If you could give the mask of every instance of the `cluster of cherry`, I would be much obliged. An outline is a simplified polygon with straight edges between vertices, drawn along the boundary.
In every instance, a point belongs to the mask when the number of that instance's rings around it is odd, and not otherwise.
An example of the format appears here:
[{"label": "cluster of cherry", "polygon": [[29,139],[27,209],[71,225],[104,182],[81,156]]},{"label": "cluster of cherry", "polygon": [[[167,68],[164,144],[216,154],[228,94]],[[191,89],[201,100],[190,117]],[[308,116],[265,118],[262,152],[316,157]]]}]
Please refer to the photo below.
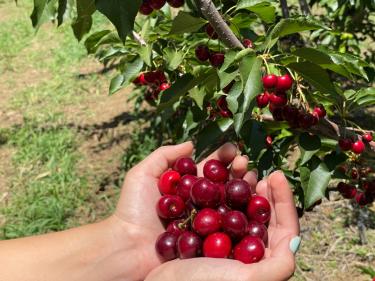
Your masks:
[{"label": "cluster of cherry", "polygon": [[157,100],[160,93],[161,92],[166,90],[171,87],[171,84],[168,82],[164,72],[160,70],[155,70],[157,71],[153,71],[141,73],[139,75],[133,82],[135,85],[140,86],[147,86],[147,91],[146,89],[145,96],[146,100],[151,102]]},{"label": "cluster of cherry", "polygon": [[367,146],[365,144],[369,143],[373,141],[373,137],[371,133],[364,133],[361,140],[350,137],[345,138],[341,138],[338,143],[341,150],[344,151],[351,151],[356,154],[362,154]]},{"label": "cluster of cherry", "polygon": [[155,10],[160,10],[168,1],[168,3],[171,7],[178,8],[183,6],[185,2],[185,0],[143,0],[143,1],[138,12],[144,15],[149,15]]},{"label": "cluster of cherry", "polygon": [[204,177],[197,177],[197,166],[191,158],[179,158],[170,170],[164,172],[160,178],[158,184],[159,190],[162,195],[157,204],[156,209],[158,215],[166,224],[166,231],[158,237],[155,247],[158,254],[165,260],[171,260],[178,257],[184,259],[202,256],[214,258],[232,258],[247,263],[254,263],[259,261],[263,258],[268,238],[267,227],[271,214],[271,208],[267,199],[261,196],[252,193],[251,188],[247,182],[241,179],[229,179],[229,170],[225,164],[217,160],[210,160],[206,162],[203,168]]}]

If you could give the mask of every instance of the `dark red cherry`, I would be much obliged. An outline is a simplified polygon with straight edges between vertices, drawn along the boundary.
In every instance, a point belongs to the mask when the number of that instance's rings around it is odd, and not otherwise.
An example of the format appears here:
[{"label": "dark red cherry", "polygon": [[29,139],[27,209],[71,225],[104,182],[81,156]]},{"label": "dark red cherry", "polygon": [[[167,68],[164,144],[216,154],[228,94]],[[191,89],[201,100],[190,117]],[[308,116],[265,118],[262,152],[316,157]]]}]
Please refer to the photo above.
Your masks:
[{"label": "dark red cherry", "polygon": [[213,67],[219,67],[224,63],[225,57],[224,53],[216,52],[212,53],[211,52],[209,59],[210,62]]},{"label": "dark red cherry", "polygon": [[230,211],[223,216],[222,221],[222,225],[224,232],[228,234],[231,238],[236,239],[240,239],[246,235],[248,224],[247,218],[246,217],[242,212],[238,211]]},{"label": "dark red cherry", "polygon": [[177,185],[179,184],[181,177],[179,173],[175,171],[171,170],[168,170],[161,175],[159,179],[158,186],[159,190],[162,195],[167,194],[172,194],[172,195],[176,194],[177,190]]},{"label": "dark red cherry", "polygon": [[205,163],[203,170],[204,176],[208,179],[214,182],[225,182],[227,181],[229,176],[229,172],[226,166],[221,162],[217,160],[213,159],[211,159]]},{"label": "dark red cherry", "polygon": [[242,239],[240,243],[237,244],[234,248],[234,259],[238,260],[246,264],[248,264],[255,263],[259,261],[264,257],[265,251],[265,247],[263,242],[260,238],[251,236],[246,236],[246,237]]},{"label": "dark red cherry", "polygon": [[235,209],[241,209],[245,208],[249,201],[251,197],[251,189],[249,184],[245,181],[241,179],[233,179],[229,181],[228,181],[226,185],[225,192],[226,190],[226,203],[231,207]]},{"label": "dark red cherry", "polygon": [[174,163],[173,170],[177,171],[181,176],[185,175],[187,174],[196,176],[197,174],[197,167],[195,163],[192,158],[187,157],[184,157],[180,158]]},{"label": "dark red cherry", "polygon": [[246,39],[243,40],[243,45],[247,48],[253,48],[253,44],[252,40],[246,38]]},{"label": "dark red cherry", "polygon": [[268,223],[270,219],[271,213],[271,207],[268,200],[264,197],[258,195],[254,195],[250,200],[248,204],[247,211],[247,216],[248,216],[250,220],[254,220],[264,224]]},{"label": "dark red cherry", "polygon": [[358,170],[356,169],[352,169],[351,174],[351,178],[354,179],[358,179],[359,175]]},{"label": "dark red cherry", "polygon": [[352,152],[354,152],[356,154],[360,154],[364,152],[365,148],[365,144],[360,140],[357,141],[353,143],[351,148]]},{"label": "dark red cherry", "polygon": [[313,112],[316,114],[319,119],[322,118],[324,118],[326,115],[326,111],[323,105],[318,105],[320,106],[315,107]]},{"label": "dark red cherry", "polygon": [[212,39],[218,39],[218,35],[214,29],[210,24],[207,24],[206,27],[206,32],[208,36]]},{"label": "dark red cherry", "polygon": [[286,105],[288,101],[287,100],[287,95],[285,93],[281,93],[275,94],[277,93],[271,93],[269,96],[270,103],[271,103],[276,106],[282,106]]},{"label": "dark red cherry", "polygon": [[268,231],[266,226],[265,225],[254,220],[253,220],[248,223],[248,233],[250,236],[254,236],[260,238],[264,243],[266,245],[268,241]]},{"label": "dark red cherry", "polygon": [[232,249],[232,245],[230,237],[226,234],[224,233],[218,232],[210,235],[204,240],[203,247],[203,254],[205,257],[216,258],[227,258],[230,254]]},{"label": "dark red cherry", "polygon": [[180,259],[187,259],[197,257],[201,255],[202,249],[202,241],[200,237],[196,234],[194,232],[186,231],[182,234],[181,234],[177,241],[177,247]]},{"label": "dark red cherry", "polygon": [[365,133],[362,137],[363,141],[368,142],[369,142],[373,141],[373,137],[371,133]]},{"label": "dark red cherry", "polygon": [[341,138],[338,143],[339,143],[339,146],[342,151],[347,151],[351,149],[352,147],[353,142],[352,141],[350,138]]},{"label": "dark red cherry", "polygon": [[264,108],[268,105],[270,100],[270,96],[268,92],[265,92],[261,94],[256,97],[257,106],[260,108]]},{"label": "dark red cherry", "polygon": [[210,55],[210,51],[208,47],[204,45],[198,45],[195,50],[195,54],[198,60],[202,61],[203,62],[208,60]]},{"label": "dark red cherry", "polygon": [[223,92],[227,94],[229,93],[233,86],[235,82],[234,79],[232,82],[225,87],[223,88]]},{"label": "dark red cherry", "polygon": [[150,5],[150,0],[143,0],[143,2],[140,7],[139,12],[144,15],[149,15],[153,12],[153,8]]},{"label": "dark red cherry", "polygon": [[214,233],[220,230],[221,226],[221,216],[216,210],[208,208],[205,208],[198,212],[193,221],[192,226],[195,232],[199,234],[201,236],[206,236],[210,234]]},{"label": "dark red cherry", "polygon": [[180,236],[187,228],[187,224],[184,224],[184,219],[178,219],[180,220],[175,220],[169,223],[166,229],[166,231],[177,235],[178,236]]},{"label": "dark red cherry", "polygon": [[265,89],[271,89],[275,87],[276,87],[277,81],[277,76],[273,74],[271,74],[264,76],[262,79],[263,85]]},{"label": "dark red cherry", "polygon": [[179,8],[183,6],[185,2],[184,0],[167,0],[168,4],[172,7],[177,8]]},{"label": "dark red cherry", "polygon": [[185,205],[183,200],[179,196],[173,195],[165,195],[159,199],[156,209],[157,209],[157,213],[161,218],[166,219],[173,219],[181,217],[184,213],[185,209]]},{"label": "dark red cherry", "polygon": [[172,260],[176,258],[177,258],[177,249],[176,242],[177,244],[178,235],[175,234],[170,232],[165,232],[161,234],[158,236],[155,246],[156,251],[160,257],[162,257],[165,261]]},{"label": "dark red cherry", "polygon": [[190,196],[194,204],[199,207],[202,208],[208,207],[209,208],[213,208],[217,207],[220,202],[220,191],[217,185],[205,178],[199,178],[194,184],[191,190]]},{"label": "dark red cherry", "polygon": [[190,195],[191,189],[194,184],[198,179],[196,176],[190,175],[184,175],[179,182],[176,188],[177,192],[176,194],[181,197],[184,201],[188,201],[186,200],[190,199]]},{"label": "dark red cherry", "polygon": [[299,119],[299,123],[300,127],[304,129],[308,129],[313,126],[315,122],[314,120],[314,116],[312,114],[308,113],[301,113]]},{"label": "dark red cherry", "polygon": [[292,89],[291,88],[293,84],[293,80],[292,78],[289,74],[285,74],[285,75],[277,77],[276,90],[280,92],[286,91],[290,89]]},{"label": "dark red cherry", "polygon": [[153,9],[158,10],[162,8],[166,3],[166,0],[150,0],[150,5]]},{"label": "dark red cherry", "polygon": [[355,197],[357,193],[357,191],[356,187],[352,185],[346,184],[344,182],[340,182],[337,187],[337,188],[341,195],[345,198],[350,199]]},{"label": "dark red cherry", "polygon": [[227,206],[225,204],[221,204],[217,209],[217,211],[222,217],[227,213],[231,211],[231,209]]},{"label": "dark red cherry", "polygon": [[220,203],[224,204],[225,202],[225,184],[223,183],[216,183],[220,191]]},{"label": "dark red cherry", "polygon": [[275,121],[282,121],[284,120],[283,115],[283,107],[277,106],[275,104],[271,103],[269,106],[269,108]]},{"label": "dark red cherry", "polygon": [[146,82],[144,75],[145,77],[144,73],[140,73],[138,77],[133,81],[134,84],[139,85],[145,85],[147,84],[147,80]]}]

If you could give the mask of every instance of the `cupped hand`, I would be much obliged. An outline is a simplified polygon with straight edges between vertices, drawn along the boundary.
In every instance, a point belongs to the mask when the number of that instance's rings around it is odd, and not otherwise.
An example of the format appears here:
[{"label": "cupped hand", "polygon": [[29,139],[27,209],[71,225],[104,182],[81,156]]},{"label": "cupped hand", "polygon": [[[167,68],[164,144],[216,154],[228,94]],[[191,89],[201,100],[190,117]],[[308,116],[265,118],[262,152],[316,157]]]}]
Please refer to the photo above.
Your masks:
[{"label": "cupped hand", "polygon": [[[152,271],[146,279],[146,281],[173,281],[177,280],[182,281],[279,281],[286,280],[294,273],[295,267],[295,262],[294,253],[297,249],[300,241],[299,234],[299,224],[292,192],[284,175],[280,172],[275,172],[266,179],[259,182],[256,187],[257,194],[265,197],[269,200],[272,210],[271,219],[268,230],[269,239],[265,254],[265,258],[258,263],[247,265],[235,260],[224,259],[198,258],[183,260],[176,260],[165,263]],[[247,175],[244,180],[248,180]]]},{"label": "cupped hand", "polygon": [[[160,234],[165,231],[163,226],[157,215],[155,208],[157,202],[161,196],[157,186],[158,180],[162,173],[172,166],[175,161],[181,157],[190,157],[193,152],[193,146],[191,142],[187,142],[179,145],[161,147],[155,151],[128,172],[125,179],[117,209],[113,217],[122,225],[130,240],[134,241],[136,251],[135,255],[127,257],[137,269],[137,276],[133,276],[134,280],[143,280],[149,272],[158,266],[162,263],[155,251],[155,241]],[[231,166],[231,178],[245,178],[254,190],[257,182],[257,175],[253,172],[247,172],[248,157],[238,155],[237,148],[232,144],[225,144],[220,148],[200,163],[198,165],[198,176],[203,176],[203,166],[206,161],[210,159],[217,159]],[[181,280],[177,278],[172,280]]]}]

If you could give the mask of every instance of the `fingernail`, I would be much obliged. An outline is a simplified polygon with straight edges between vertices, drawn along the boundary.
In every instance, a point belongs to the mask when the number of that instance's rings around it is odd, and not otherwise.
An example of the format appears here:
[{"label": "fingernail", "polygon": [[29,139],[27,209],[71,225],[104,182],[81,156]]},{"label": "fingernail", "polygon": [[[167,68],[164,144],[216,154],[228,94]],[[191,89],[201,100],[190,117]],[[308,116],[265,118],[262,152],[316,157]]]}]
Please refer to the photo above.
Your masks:
[{"label": "fingernail", "polygon": [[290,242],[289,247],[293,254],[297,254],[296,253],[298,250],[300,246],[301,241],[301,237],[299,236],[297,236],[293,238]]}]

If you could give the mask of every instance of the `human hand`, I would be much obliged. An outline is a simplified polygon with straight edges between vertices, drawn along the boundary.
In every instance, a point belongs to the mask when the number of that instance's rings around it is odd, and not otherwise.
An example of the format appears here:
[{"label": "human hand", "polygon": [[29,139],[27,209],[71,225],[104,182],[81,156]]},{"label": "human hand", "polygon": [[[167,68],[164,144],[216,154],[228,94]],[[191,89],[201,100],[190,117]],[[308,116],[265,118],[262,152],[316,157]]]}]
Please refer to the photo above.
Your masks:
[{"label": "human hand", "polygon": [[[160,234],[165,231],[163,226],[155,211],[155,207],[157,202],[161,196],[158,189],[157,185],[159,178],[163,172],[170,168],[177,159],[181,157],[191,157],[193,150],[193,146],[191,142],[173,146],[165,146],[160,148],[155,151],[144,160],[129,171],[126,176],[117,210],[111,219],[116,226],[120,225],[120,231],[115,234],[119,245],[124,244],[124,260],[131,263],[129,266],[133,267],[136,275],[131,278],[127,276],[127,279],[138,280],[143,280],[149,272],[158,266],[162,263],[155,250],[155,242]],[[237,148],[232,144],[225,144],[203,161],[197,165],[198,169],[198,176],[203,176],[203,167],[205,162],[210,159],[217,159],[227,164],[231,164],[231,178],[245,178],[254,190],[257,182],[257,175],[253,172],[247,172],[248,157],[237,155]]]},{"label": "human hand", "polygon": [[256,187],[257,194],[266,197],[269,201],[271,205],[271,219],[268,229],[268,234],[269,238],[264,259],[258,263],[247,265],[235,260],[224,259],[198,258],[183,260],[176,260],[165,263],[152,271],[146,279],[146,281],[220,281],[279,281],[286,280],[294,273],[295,267],[295,262],[294,253],[297,249],[300,242],[298,217],[294,203],[293,196],[286,179],[282,172],[275,172],[266,179],[259,182]]}]

